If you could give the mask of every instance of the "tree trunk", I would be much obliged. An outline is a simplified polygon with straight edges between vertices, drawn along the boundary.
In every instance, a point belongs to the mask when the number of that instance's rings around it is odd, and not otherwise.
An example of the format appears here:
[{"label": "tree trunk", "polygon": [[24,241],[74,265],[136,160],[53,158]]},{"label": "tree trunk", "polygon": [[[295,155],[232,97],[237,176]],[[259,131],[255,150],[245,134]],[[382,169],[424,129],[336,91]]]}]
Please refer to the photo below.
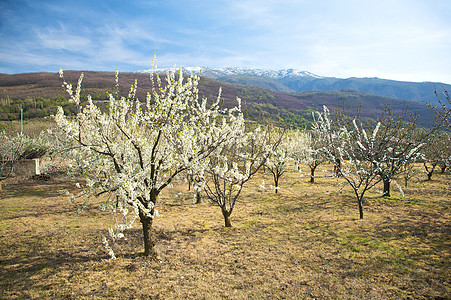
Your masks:
[{"label": "tree trunk", "polygon": [[227,209],[222,208],[222,213],[224,217],[225,225],[225,227],[231,227],[230,216],[231,213],[226,210]]},{"label": "tree trunk", "polygon": [[315,168],[311,168],[311,170],[310,183],[314,183],[314,180]]},{"label": "tree trunk", "polygon": [[276,195],[278,193],[279,181],[279,177],[277,176],[275,176],[274,180],[275,178],[275,191]]},{"label": "tree trunk", "polygon": [[359,219],[363,219],[363,210],[362,199],[360,198],[358,199],[359,211]]},{"label": "tree trunk", "polygon": [[435,163],[431,163],[431,168],[428,168],[427,162],[424,162],[423,164],[425,168],[427,176],[427,181],[430,181],[431,179],[436,166],[438,165]]},{"label": "tree trunk", "polygon": [[[140,211],[139,214],[140,220],[142,224],[143,231],[144,251],[144,256],[146,256],[154,258],[156,257],[156,253],[154,248],[155,244],[155,242],[152,230],[152,224],[153,220],[151,217],[147,216]],[[152,215],[153,215],[153,210],[151,211]]]},{"label": "tree trunk", "polygon": [[341,170],[341,160],[338,158],[335,159],[334,168],[334,172],[336,177],[341,177],[340,168]]},{"label": "tree trunk", "polygon": [[198,191],[197,190],[195,195],[196,199],[195,204],[200,204],[201,202],[201,193]]},{"label": "tree trunk", "polygon": [[383,197],[390,197],[390,179],[384,176],[383,179],[384,188],[383,193]]},{"label": "tree trunk", "polygon": [[359,219],[363,219],[363,207],[362,202],[364,191],[363,192],[361,195],[359,194],[358,189],[354,188],[354,192],[356,197],[358,201],[359,213]]},{"label": "tree trunk", "polygon": [[427,177],[427,181],[431,181],[432,176],[436,166],[436,164],[432,163],[431,169],[430,167],[429,169],[426,163],[424,163],[424,166],[426,171]]}]

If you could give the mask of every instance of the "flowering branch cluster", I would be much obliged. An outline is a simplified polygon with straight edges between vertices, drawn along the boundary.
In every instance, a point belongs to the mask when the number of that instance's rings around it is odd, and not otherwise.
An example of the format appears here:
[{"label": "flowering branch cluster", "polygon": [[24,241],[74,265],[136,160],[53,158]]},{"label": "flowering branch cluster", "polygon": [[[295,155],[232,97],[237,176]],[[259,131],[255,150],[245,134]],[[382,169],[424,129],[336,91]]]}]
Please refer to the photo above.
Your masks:
[{"label": "flowering branch cluster", "polygon": [[[243,121],[239,109],[224,110],[220,108],[220,96],[212,103],[207,103],[207,99],[198,99],[198,84],[200,77],[194,74],[185,80],[181,70],[166,73],[166,83],[163,83],[158,74],[152,74],[150,78],[153,89],[147,95],[145,105],[136,98],[137,80],[132,84],[127,97],[110,94],[107,111],[102,111],[88,95],[86,104],[82,103],[80,96],[83,73],[80,77],[74,93],[72,86],[64,81],[63,85],[78,108],[78,114],[74,117],[66,116],[61,106],[55,117],[57,125],[71,145],[70,150],[71,157],[77,161],[86,178],[84,189],[89,195],[114,194],[104,205],[114,211],[119,211],[125,216],[130,213],[139,217],[143,227],[145,255],[153,255],[153,241],[150,229],[155,212],[155,206],[159,193],[169,185],[176,176],[187,169],[195,170],[201,172],[210,156],[223,144],[231,140],[242,131]],[[116,227],[121,231],[129,225]],[[113,238],[122,235],[112,232]],[[116,71],[116,83],[119,75]],[[64,78],[61,70],[60,75]]]},{"label": "flowering branch cluster", "polygon": [[266,162],[270,154],[274,152],[281,140],[281,133],[276,137],[273,136],[274,132],[258,126],[254,129],[245,130],[244,118],[240,112],[236,120],[237,124],[241,124],[239,133],[211,154],[208,160],[204,173],[200,176],[205,179],[202,184],[205,192],[208,198],[219,206],[223,215],[226,227],[231,227],[230,217],[244,185]]},{"label": "flowering branch cluster", "polygon": [[311,133],[306,133],[305,142],[306,144],[304,153],[302,157],[302,161],[310,168],[310,182],[313,183],[315,178],[315,169],[326,161],[326,158],[322,150],[326,145],[322,135],[320,135],[314,132],[309,132]]},{"label": "flowering branch cluster", "polygon": [[9,177],[13,171],[15,162],[20,158],[26,144],[25,137],[24,135],[18,134],[15,136],[10,136],[5,133],[5,131],[1,131],[0,134],[0,180],[3,180]]},{"label": "flowering branch cluster", "polygon": [[[319,136],[323,137],[327,145],[321,149],[329,161],[333,162],[339,176],[343,177],[353,189],[359,204],[360,218],[363,218],[362,200],[365,192],[382,180],[384,184],[384,196],[389,196],[389,188],[394,176],[403,172],[405,165],[409,162],[418,160],[422,155],[421,151],[429,134],[424,131],[416,130],[416,122],[417,116],[412,116],[406,121],[405,112],[396,118],[389,107],[385,107],[383,114],[371,132],[355,118],[350,123],[341,114],[335,122],[331,122],[329,110],[324,106],[324,111],[315,113],[314,129]],[[395,182],[399,189],[401,187]]]},{"label": "flowering branch cluster", "polygon": [[451,164],[451,134],[445,131],[440,132],[436,132],[428,137],[429,139],[422,152],[421,160],[423,163],[428,180],[430,181],[436,167],[440,167],[443,173]]},{"label": "flowering branch cluster", "polygon": [[[308,151],[308,135],[306,132],[299,130],[287,130],[283,135],[279,145],[275,150],[271,152],[264,166],[270,171],[273,176],[275,188],[275,192],[278,193],[279,188],[279,178],[285,173],[287,166],[290,161],[293,161],[296,166],[299,166],[299,163],[304,160]],[[273,129],[273,139],[278,139],[280,134],[277,134],[277,129]],[[275,140],[271,142],[273,143],[277,141]]]},{"label": "flowering branch cluster", "polygon": [[314,131],[325,140],[325,146],[321,149],[326,158],[333,163],[339,174],[352,188],[356,196],[359,207],[360,218],[363,219],[363,211],[362,202],[365,192],[382,180],[380,175],[381,168],[381,163],[377,158],[377,145],[376,141],[381,124],[377,123],[372,133],[368,133],[356,119],[352,120],[352,125],[348,127],[342,125],[338,126],[332,123],[329,110],[324,106],[323,112],[316,112],[314,123]]},{"label": "flowering branch cluster", "polygon": [[47,149],[48,144],[43,134],[33,138],[33,137],[20,133],[13,135],[8,134],[4,131],[0,131],[0,180],[3,180],[7,178],[13,173],[16,162],[23,158],[29,158],[38,155],[44,155]]},{"label": "flowering branch cluster", "polygon": [[446,131],[451,131],[451,99],[448,91],[444,90],[442,94],[443,97],[444,95],[445,100],[442,99],[437,91],[435,91],[435,94],[438,100],[439,104],[438,106],[435,106],[429,103],[428,102],[428,106],[432,108],[436,114],[436,120],[440,127]]}]

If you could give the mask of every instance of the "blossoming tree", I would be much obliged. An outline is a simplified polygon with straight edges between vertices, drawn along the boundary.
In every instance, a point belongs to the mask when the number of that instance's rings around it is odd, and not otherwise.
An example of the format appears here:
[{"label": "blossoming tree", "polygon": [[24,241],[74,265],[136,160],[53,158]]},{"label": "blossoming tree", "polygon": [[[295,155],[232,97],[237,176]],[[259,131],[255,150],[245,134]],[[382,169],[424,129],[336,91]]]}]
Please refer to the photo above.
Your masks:
[{"label": "blossoming tree", "polygon": [[[212,103],[207,104],[207,99],[198,99],[198,84],[200,77],[193,74],[185,80],[181,70],[166,73],[166,84],[163,83],[158,74],[149,75],[154,89],[147,94],[146,103],[141,103],[136,97],[137,82],[132,83],[128,97],[119,97],[118,92],[109,95],[108,108],[103,112],[88,95],[86,105],[80,99],[81,84],[83,79],[82,73],[74,92],[70,83],[63,83],[78,109],[78,114],[74,116],[66,116],[60,107],[54,119],[67,140],[74,145],[71,150],[71,156],[81,162],[81,167],[86,177],[86,185],[82,187],[87,194],[96,196],[106,193],[113,194],[106,203],[106,207],[112,211],[118,211],[132,221],[138,217],[142,225],[145,256],[155,256],[152,228],[153,219],[156,214],[155,207],[160,192],[171,184],[172,180],[183,171],[190,169],[197,170],[203,166],[202,162],[224,143],[241,131],[241,124],[231,121],[232,114],[225,109],[220,109],[220,96]],[[123,236],[122,232],[125,228],[130,227],[132,223],[117,224],[115,231],[110,227],[110,234],[113,239]],[[118,88],[118,75],[116,71],[116,85]],[[59,75],[64,79],[62,70]]]},{"label": "blossoming tree", "polygon": [[[279,187],[279,181],[282,175],[286,172],[289,162],[292,161],[297,169],[300,163],[305,160],[310,150],[309,147],[310,144],[309,135],[306,131],[296,129],[294,130],[285,130],[279,145],[275,150],[271,152],[265,164],[266,169],[268,169],[273,176],[275,191],[275,193],[278,193]],[[281,135],[274,131],[273,138],[275,139],[279,139]]]},{"label": "blossoming tree", "polygon": [[287,165],[291,159],[289,152],[289,144],[290,140],[288,135],[283,135],[282,139],[279,145],[268,157],[266,161],[264,166],[273,176],[275,193],[278,193],[279,187],[279,180],[281,176],[285,173]]},{"label": "blossoming tree", "polygon": [[305,152],[303,160],[308,166],[310,169],[310,183],[314,183],[315,176],[315,172],[318,167],[319,166],[324,163],[326,159],[323,153],[322,149],[325,145],[324,144],[324,140],[323,136],[315,132],[306,133],[305,140],[306,145],[305,148]]},{"label": "blossoming tree", "polygon": [[5,131],[1,131],[0,134],[0,193],[2,190],[2,181],[10,177],[14,170],[14,167],[19,159],[22,157],[22,154],[27,143],[23,134],[18,134],[14,136],[8,135]]},{"label": "blossoming tree", "polygon": [[225,143],[215,151],[206,163],[205,173],[200,177],[204,178],[203,184],[203,188],[207,197],[214,203],[220,207],[224,220],[225,227],[231,227],[230,217],[245,183],[248,182],[265,163],[271,152],[275,151],[280,141],[281,136],[274,138],[271,135],[271,131],[263,129],[259,126],[246,132],[242,113],[238,113],[235,122],[241,126],[241,133]]},{"label": "blossoming tree", "polygon": [[448,165],[449,166],[451,158],[451,134],[445,131],[438,131],[429,136],[428,142],[425,146],[422,152],[423,155],[421,159],[427,176],[427,180],[431,180],[434,172],[437,167],[441,167],[443,173]]},{"label": "blossoming tree", "polygon": [[[428,106],[432,108],[436,114],[436,120],[439,124],[440,128],[446,131],[451,131],[451,99],[448,91],[444,90],[442,94],[442,96],[436,91],[435,90],[435,94],[439,103],[438,107],[429,103],[428,102]],[[445,99],[442,98],[444,97]]]},{"label": "blossoming tree", "polygon": [[36,137],[29,136],[23,133],[9,134],[4,131],[0,131],[0,191],[2,190],[1,181],[6,179],[14,173],[14,169],[18,161],[22,159],[38,156],[39,157],[46,153],[48,146],[43,133]]},{"label": "blossoming tree", "polygon": [[314,124],[315,131],[326,138],[326,146],[322,149],[328,160],[332,161],[340,176],[344,178],[354,190],[359,206],[360,218],[363,218],[362,200],[365,192],[382,180],[384,184],[384,196],[390,196],[390,184],[395,176],[403,172],[403,166],[408,162],[417,160],[420,156],[427,134],[422,131],[416,131],[415,121],[407,122],[404,114],[396,118],[388,107],[370,135],[367,128],[355,118],[350,121],[342,114],[332,123],[328,109],[324,107],[324,113],[317,112]]},{"label": "blossoming tree", "polygon": [[375,141],[381,124],[377,124],[370,136],[360,123],[359,124],[355,118],[352,122],[352,127],[348,129],[345,125],[338,126],[334,126],[331,121],[329,110],[325,106],[323,112],[316,112],[313,127],[317,134],[322,136],[326,142],[322,150],[326,158],[333,163],[337,171],[340,175],[350,185],[354,192],[358,205],[360,219],[363,219],[363,198],[366,192],[382,180],[380,173],[381,166],[379,161],[377,160],[376,145]]},{"label": "blossoming tree", "polygon": [[383,196],[390,196],[390,187],[391,183],[396,176],[403,173],[405,164],[411,161],[416,161],[420,156],[425,144],[435,130],[433,129],[428,131],[417,129],[417,123],[418,115],[413,115],[407,116],[405,111],[396,116],[389,106],[385,106],[382,115],[378,120],[381,124],[379,132],[375,141],[376,145],[376,149],[377,159],[380,163],[380,172],[384,185]]},{"label": "blossoming tree", "polygon": [[9,177],[13,171],[15,163],[20,157],[23,151],[24,145],[25,144],[23,136],[19,134],[15,136],[8,135],[5,131],[1,131],[0,134],[0,192],[1,190],[1,181]]}]

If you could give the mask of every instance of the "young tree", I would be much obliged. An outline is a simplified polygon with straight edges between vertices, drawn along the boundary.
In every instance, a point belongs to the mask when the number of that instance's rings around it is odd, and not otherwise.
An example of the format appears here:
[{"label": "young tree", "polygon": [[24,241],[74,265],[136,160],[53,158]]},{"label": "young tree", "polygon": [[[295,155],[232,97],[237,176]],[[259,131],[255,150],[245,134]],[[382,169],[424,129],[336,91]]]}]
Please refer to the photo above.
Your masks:
[{"label": "young tree", "polygon": [[441,170],[442,175],[446,170],[447,169],[451,168],[451,133],[447,132],[443,132],[442,135],[443,140],[441,142],[443,146],[440,151],[441,153],[441,162],[439,163]]},{"label": "young tree", "polygon": [[383,196],[390,197],[390,185],[393,179],[404,171],[404,165],[410,161],[417,161],[421,155],[421,152],[433,130],[428,132],[418,129],[416,123],[419,116],[413,115],[407,118],[405,110],[400,116],[395,116],[393,112],[389,106],[385,106],[382,115],[377,121],[381,123],[381,127],[376,142],[377,159],[380,163],[380,175],[384,184]]},{"label": "young tree", "polygon": [[368,129],[355,118],[350,123],[342,113],[336,120],[336,124],[331,124],[328,108],[324,108],[324,113],[317,113],[318,117],[314,124],[315,130],[326,138],[326,146],[322,149],[328,160],[332,161],[337,171],[353,188],[359,204],[360,218],[363,218],[362,201],[365,192],[382,180],[384,184],[384,196],[390,196],[390,184],[395,175],[403,172],[403,166],[410,161],[416,161],[421,155],[420,151],[424,145],[424,141],[427,136],[425,133],[416,131],[415,122],[405,122],[405,115],[401,115],[396,119],[389,108],[387,108],[369,137],[367,133]]},{"label": "young tree", "polygon": [[[212,104],[207,104],[207,99],[198,100],[198,84],[200,77],[195,74],[185,79],[181,71],[175,71],[166,73],[167,84],[163,84],[158,74],[150,74],[153,90],[148,94],[144,106],[136,97],[137,82],[132,83],[128,97],[120,97],[117,92],[109,95],[109,104],[106,111],[102,111],[88,95],[87,104],[83,104],[80,98],[81,85],[83,78],[82,74],[74,92],[71,84],[63,83],[77,107],[78,113],[75,117],[66,116],[61,106],[55,118],[57,124],[67,140],[74,145],[70,152],[72,157],[79,160],[86,178],[84,190],[87,194],[96,196],[110,192],[115,197],[109,197],[106,206],[112,211],[120,211],[125,216],[132,212],[134,218],[139,217],[142,227],[145,256],[155,256],[155,242],[152,232],[152,224],[156,213],[155,206],[159,195],[163,189],[169,186],[174,178],[182,172],[189,169],[199,171],[205,160],[223,144],[241,132],[241,125],[234,122],[233,115],[229,110],[220,108],[220,95]],[[123,224],[117,227],[119,232],[110,231],[113,238],[123,236],[121,231],[131,225]],[[118,75],[116,71],[116,85],[118,90]]]},{"label": "young tree", "polygon": [[432,108],[436,114],[436,120],[439,125],[443,130],[450,131],[451,129],[451,100],[448,91],[444,90],[443,92],[444,100],[442,99],[437,91],[435,91],[435,94],[438,100],[439,104],[438,106],[435,106],[429,103],[428,102],[428,106]]},{"label": "young tree", "polygon": [[13,136],[6,134],[5,131],[1,131],[0,134],[0,192],[1,190],[1,181],[6,179],[13,173],[15,164],[22,156],[22,154],[27,143],[25,136],[20,134]]},{"label": "young tree", "polygon": [[406,162],[402,168],[402,172],[401,174],[404,180],[404,186],[407,187],[408,185],[408,181],[413,177],[416,175],[418,175],[419,171],[417,168],[415,168],[416,159],[413,159],[407,162]]},{"label": "young tree", "polygon": [[220,207],[224,219],[225,227],[231,227],[230,217],[237,202],[239,196],[245,183],[249,181],[252,177],[265,163],[271,152],[275,150],[280,141],[280,137],[277,139],[271,139],[269,132],[258,127],[245,133],[243,114],[239,114],[235,122],[241,126],[241,134],[225,143],[212,154],[208,159],[205,174],[201,176],[205,179],[203,188],[208,198]]},{"label": "young tree", "polygon": [[380,163],[377,159],[377,147],[376,142],[381,124],[377,123],[370,136],[363,127],[362,124],[358,124],[356,118],[352,122],[352,128],[347,128],[343,123],[338,127],[331,123],[330,112],[325,106],[323,112],[316,112],[314,121],[313,128],[316,133],[324,138],[325,144],[322,151],[327,159],[332,162],[341,176],[350,185],[353,190],[357,200],[359,211],[359,217],[363,220],[363,198],[366,192],[382,180],[379,174],[381,169]]},{"label": "young tree", "polygon": [[310,144],[309,135],[305,130],[296,129],[294,130],[287,131],[286,136],[289,137],[290,142],[287,145],[289,156],[293,162],[295,171],[300,171],[300,164],[305,162],[310,150],[309,145]]},{"label": "young tree", "polygon": [[322,148],[325,146],[323,136],[315,132],[311,132],[306,136],[306,140],[307,144],[305,148],[305,155],[304,162],[309,166],[310,170],[310,183],[314,183],[315,176],[315,172],[318,166],[322,165],[326,160]]},{"label": "young tree", "polygon": [[440,132],[436,132],[430,136],[428,142],[425,146],[423,152],[423,165],[425,169],[427,177],[427,180],[431,180],[434,172],[437,167],[445,169],[449,162],[451,158],[451,141],[450,134],[446,132],[442,131]]},{"label": "young tree", "polygon": [[[449,133],[451,130],[451,101],[450,96],[447,90],[444,90],[442,95],[443,95],[445,99],[442,98],[436,90],[435,94],[438,100],[439,104],[437,107],[429,103],[428,106],[432,108],[436,114],[436,126],[447,133],[444,137],[447,142],[445,150],[449,151]],[[446,169],[446,168],[450,166],[450,158],[449,154],[445,156],[443,160],[440,164],[442,174]]]},{"label": "young tree", "polygon": [[282,140],[279,146],[274,152],[269,155],[264,165],[265,168],[270,171],[273,177],[275,193],[278,193],[279,187],[279,180],[281,176],[285,173],[286,169],[286,165],[290,159],[287,147],[287,137],[285,136]]},{"label": "young tree", "polygon": [[1,190],[1,181],[6,179],[14,173],[14,168],[19,160],[36,156],[41,156],[45,153],[48,146],[42,134],[35,138],[33,138],[24,134],[18,134],[14,135],[8,134],[4,131],[0,131],[0,192]]},{"label": "young tree", "polygon": [[[285,173],[289,161],[295,161],[295,165],[299,163],[305,155],[307,144],[307,135],[303,131],[297,130],[286,130],[283,135],[279,145],[273,152],[271,152],[265,164],[265,168],[269,170],[273,176],[275,191],[278,194],[280,177]],[[280,130],[278,129],[273,130],[271,135],[273,140],[270,142],[273,144],[277,143],[277,140],[280,139]]]},{"label": "young tree", "polygon": [[[202,179],[198,176],[200,175],[195,174],[193,170],[192,169],[188,169],[185,173],[186,173],[185,177],[188,184],[188,191],[191,191],[191,187],[197,187],[200,182],[202,182]],[[201,190],[193,188],[195,189],[194,194],[195,192],[194,196],[195,198],[193,202],[195,204],[200,204],[201,202]]]}]

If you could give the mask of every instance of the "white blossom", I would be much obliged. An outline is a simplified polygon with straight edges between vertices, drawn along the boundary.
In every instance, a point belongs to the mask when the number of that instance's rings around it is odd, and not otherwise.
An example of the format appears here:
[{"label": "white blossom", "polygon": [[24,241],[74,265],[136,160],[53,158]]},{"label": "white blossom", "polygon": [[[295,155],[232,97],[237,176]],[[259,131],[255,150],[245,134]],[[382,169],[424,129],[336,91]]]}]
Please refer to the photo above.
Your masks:
[{"label": "white blossom", "polygon": [[[139,215],[140,221],[151,224],[151,220],[158,214],[155,208],[158,195],[165,188],[170,187],[177,175],[189,169],[197,173],[201,173],[208,159],[223,144],[233,140],[243,132],[244,120],[238,108],[229,110],[221,109],[219,96],[210,106],[205,99],[198,99],[198,84],[200,77],[195,75],[185,78],[182,73],[174,71],[166,73],[166,84],[161,80],[159,74],[152,74],[150,78],[153,90],[148,92],[145,106],[136,97],[138,84],[136,80],[131,84],[127,97],[118,96],[118,72],[116,72],[116,93],[110,93],[108,108],[104,111],[98,107],[93,99],[88,95],[86,103],[81,103],[80,94],[83,75],[81,75],[74,93],[71,84],[63,83],[73,102],[77,105],[78,113],[74,116],[66,116],[61,106],[55,116],[55,120],[65,139],[72,163],[86,176],[86,183],[83,188],[92,195],[113,194],[102,207],[120,214],[118,229],[120,233]],[[234,170],[236,178],[242,176],[236,169],[227,164],[218,166],[220,174]],[[118,236],[115,230],[112,236]]]}]

